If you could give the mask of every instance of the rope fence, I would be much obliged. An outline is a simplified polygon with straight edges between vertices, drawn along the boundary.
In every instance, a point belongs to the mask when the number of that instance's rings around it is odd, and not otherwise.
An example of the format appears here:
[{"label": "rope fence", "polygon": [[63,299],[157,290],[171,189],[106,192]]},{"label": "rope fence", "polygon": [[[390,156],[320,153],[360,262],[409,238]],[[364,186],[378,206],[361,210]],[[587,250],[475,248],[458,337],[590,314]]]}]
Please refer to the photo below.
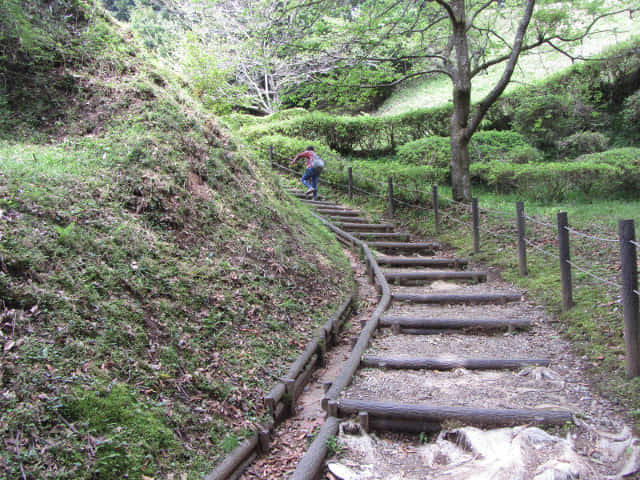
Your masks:
[{"label": "rope fence", "polygon": [[[604,286],[618,290],[623,306],[625,338],[630,335],[634,340],[626,343],[625,369],[628,377],[640,376],[640,290],[638,286],[638,262],[636,248],[640,246],[635,240],[635,228],[633,220],[619,220],[619,238],[604,238],[569,227],[566,211],[558,213],[556,225],[524,213],[524,202],[518,202],[514,213],[478,206],[478,199],[474,198],[471,203],[461,202],[451,197],[439,195],[437,185],[433,185],[430,200],[428,191],[420,190],[396,183],[389,177],[387,183],[377,179],[353,175],[352,167],[348,167],[348,173],[341,183],[333,179],[323,180],[328,184],[348,193],[351,200],[353,193],[387,202],[388,214],[393,218],[396,206],[432,214],[436,233],[441,232],[441,224],[451,222],[471,229],[475,255],[480,251],[480,234],[484,233],[504,242],[513,244],[517,251],[521,276],[528,276],[527,250],[557,261],[560,268],[560,280],[563,312],[573,308],[571,269],[580,272]],[[620,257],[610,261],[621,271],[615,281],[604,278],[598,271],[570,259],[570,236],[614,246],[619,245]],[[542,247],[532,238],[525,233],[527,223],[534,227],[534,235],[541,228],[555,235],[553,243],[557,251],[553,253]],[[593,247],[579,245],[573,247],[593,264]],[[272,164],[281,170],[298,174],[296,170],[274,163],[274,151],[270,147],[268,156]],[[501,233],[490,227],[488,216],[499,217],[498,226],[509,230]],[[599,257],[610,253],[606,249]],[[408,194],[416,194],[415,200]],[[279,154],[279,158],[287,158]]]}]

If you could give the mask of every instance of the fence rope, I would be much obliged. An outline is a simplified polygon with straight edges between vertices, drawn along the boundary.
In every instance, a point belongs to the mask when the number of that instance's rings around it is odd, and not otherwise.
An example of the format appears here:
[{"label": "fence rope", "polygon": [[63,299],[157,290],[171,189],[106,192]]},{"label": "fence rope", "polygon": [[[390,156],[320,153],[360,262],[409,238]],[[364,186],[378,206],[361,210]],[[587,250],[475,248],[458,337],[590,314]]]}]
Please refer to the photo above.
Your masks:
[{"label": "fence rope", "polygon": [[513,241],[513,237],[504,233],[501,233],[495,232],[487,228],[480,226],[479,229],[482,232],[488,233],[492,235],[497,238],[504,238],[508,240]]},{"label": "fence rope", "polygon": [[581,237],[589,239],[603,242],[608,243],[617,243],[620,241],[617,239],[607,239],[589,235],[583,232],[578,231],[567,226],[563,228],[569,232]]},{"label": "fence rope", "polygon": [[576,269],[601,282],[602,283],[618,288],[620,285],[598,276],[591,272],[581,267],[574,262],[570,261],[571,260],[566,260],[567,263]]},{"label": "fence rope", "polygon": [[634,241],[631,241],[630,239],[629,243],[637,247],[640,247],[640,243],[638,243]]},{"label": "fence rope", "polygon": [[547,227],[552,229],[556,229],[556,226],[542,221],[536,219],[536,218],[529,216],[525,214],[524,217],[529,220],[536,224]]},{"label": "fence rope", "polygon": [[484,212],[504,217],[513,218],[515,217],[515,214],[510,213],[502,211],[492,209],[484,207],[480,207],[478,212],[482,213]]},{"label": "fence rope", "polygon": [[543,249],[534,244],[533,242],[526,238],[524,238],[525,243],[532,248],[537,251],[552,258],[557,259],[559,260],[559,256]]}]

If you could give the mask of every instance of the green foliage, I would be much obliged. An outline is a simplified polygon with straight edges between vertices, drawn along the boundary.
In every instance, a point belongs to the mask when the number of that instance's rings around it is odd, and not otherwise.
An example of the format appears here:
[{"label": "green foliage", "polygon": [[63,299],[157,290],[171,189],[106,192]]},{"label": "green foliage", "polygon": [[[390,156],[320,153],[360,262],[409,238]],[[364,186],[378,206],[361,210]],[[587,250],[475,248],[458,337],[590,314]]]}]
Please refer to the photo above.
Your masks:
[{"label": "green foliage", "polygon": [[292,118],[280,121],[267,119],[266,121],[244,127],[238,133],[252,141],[263,136],[277,134],[292,137],[306,138],[314,141],[318,141],[343,154],[357,153],[362,154],[378,153],[393,150],[397,146],[429,135],[442,134],[448,131],[450,108],[421,110],[396,116],[378,117],[363,115],[353,117],[332,115],[318,112],[296,115]]},{"label": "green foliage", "polygon": [[324,144],[306,139],[293,137],[287,137],[280,135],[272,135],[268,136],[262,137],[255,144],[264,152],[268,151],[269,147],[272,146],[275,156],[275,160],[281,163],[287,159],[291,159],[297,154],[305,150],[307,146],[312,145],[317,153],[322,157],[326,159],[337,157],[337,153]]},{"label": "green foliage", "polygon": [[[469,147],[471,163],[495,160],[511,163],[525,163],[536,160],[539,156],[535,148],[531,147],[521,135],[515,132],[507,131],[479,131],[472,137]],[[428,165],[443,168],[449,167],[451,155],[450,141],[448,137],[431,136],[417,141],[407,143],[398,148],[397,158],[402,162],[418,165]]]},{"label": "green foliage", "polygon": [[388,178],[392,176],[394,184],[397,188],[397,194],[399,198],[409,201],[424,194],[431,184],[443,184],[447,181],[450,169],[430,166],[409,165],[398,161],[388,160],[373,161],[369,160],[353,160],[349,161],[334,158],[329,160],[328,164],[323,173],[323,180],[342,186],[347,184],[349,166],[353,167],[354,182],[356,187],[362,190],[376,192],[386,188]]},{"label": "green foliage", "polygon": [[393,80],[397,74],[394,69],[387,65],[373,67],[369,65],[359,65],[345,69],[335,68],[329,73],[321,76],[311,81],[301,83],[284,96],[283,101],[284,105],[303,105],[308,109],[323,108],[339,109],[353,111],[372,111],[385,100],[391,93],[391,88],[382,86]]},{"label": "green foliage", "polygon": [[132,28],[141,39],[143,43],[148,49],[152,50],[165,57],[170,57],[173,53],[178,42],[178,33],[180,30],[169,13],[164,10],[156,10],[150,6],[139,6],[131,11],[129,20]]},{"label": "green foliage", "polygon": [[337,437],[333,436],[329,436],[326,441],[327,453],[327,457],[331,457],[339,455],[344,448],[340,441]]},{"label": "green foliage", "polygon": [[127,476],[133,479],[140,479],[144,473],[150,473],[147,465],[155,463],[155,459],[169,448],[174,449],[178,448],[178,444],[174,438],[173,433],[164,423],[165,414],[162,409],[137,400],[135,395],[126,384],[115,384],[109,390],[89,391],[78,390],[72,398],[67,399],[62,408],[62,414],[72,422],[87,422],[87,433],[99,439],[92,467],[92,478],[101,479],[118,479]]},{"label": "green foliage", "polygon": [[628,132],[632,135],[640,133],[640,89],[624,100],[623,108],[621,114],[623,121],[623,128],[625,132]]},{"label": "green foliage", "polygon": [[543,202],[549,202],[577,198],[623,198],[640,194],[640,150],[633,148],[624,148],[584,156],[573,162],[566,163],[556,162],[517,165],[495,161],[484,163],[476,163],[471,166],[471,172],[474,180],[500,193],[516,191],[529,198]]},{"label": "green foliage", "polygon": [[571,105],[570,99],[565,95],[542,93],[530,96],[521,99],[514,113],[513,128],[526,137],[536,147],[548,150],[553,148],[558,140],[570,134],[573,123],[569,113]]},{"label": "green foliage", "polygon": [[558,150],[561,157],[569,159],[574,158],[580,155],[592,153],[602,152],[606,150],[609,142],[607,136],[599,132],[578,132],[558,142]]},{"label": "green foliage", "polygon": [[129,21],[132,8],[135,8],[135,4],[134,0],[102,0],[102,2],[107,9],[111,11],[118,20],[125,21]]},{"label": "green foliage", "polygon": [[193,33],[185,35],[183,48],[184,54],[182,61],[184,72],[190,81],[190,87],[193,92],[203,103],[209,109],[215,113],[220,114],[229,113],[233,105],[238,105],[242,103],[241,97],[244,90],[241,86],[233,85],[233,73],[232,69],[220,66],[220,56],[219,47],[214,44],[206,44],[199,40]]},{"label": "green foliage", "polygon": [[403,162],[416,165],[427,165],[445,168],[449,166],[451,155],[451,145],[448,137],[431,136],[422,139],[407,143],[399,147],[397,151],[397,158]]}]

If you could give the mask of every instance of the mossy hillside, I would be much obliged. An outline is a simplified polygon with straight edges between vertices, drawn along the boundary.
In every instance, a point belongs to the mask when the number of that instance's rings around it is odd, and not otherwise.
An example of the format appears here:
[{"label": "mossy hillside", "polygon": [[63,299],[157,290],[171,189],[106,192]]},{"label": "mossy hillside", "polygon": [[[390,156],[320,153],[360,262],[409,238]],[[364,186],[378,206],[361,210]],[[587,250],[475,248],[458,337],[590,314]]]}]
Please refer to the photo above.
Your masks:
[{"label": "mossy hillside", "polygon": [[[334,240],[315,220],[278,190],[278,178],[230,140],[171,79],[159,77],[136,58],[117,57],[123,69],[101,71],[96,64],[68,63],[74,71],[74,95],[57,97],[58,121],[33,122],[38,114],[8,103],[9,118],[0,143],[0,336],[3,356],[0,371],[0,432],[5,441],[0,448],[0,478],[183,478],[199,478],[265,416],[260,398],[304,346],[315,328],[348,290],[348,264]],[[102,22],[92,9],[77,5],[90,21]],[[80,45],[87,31],[72,28],[71,35]],[[136,50],[135,44],[124,40],[127,49]]]}]

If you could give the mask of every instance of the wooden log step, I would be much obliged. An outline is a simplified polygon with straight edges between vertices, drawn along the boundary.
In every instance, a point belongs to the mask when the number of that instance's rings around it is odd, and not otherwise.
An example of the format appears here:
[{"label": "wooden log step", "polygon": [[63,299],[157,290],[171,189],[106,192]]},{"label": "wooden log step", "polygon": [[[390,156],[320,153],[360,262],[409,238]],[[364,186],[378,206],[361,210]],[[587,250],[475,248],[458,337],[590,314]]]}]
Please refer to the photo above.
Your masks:
[{"label": "wooden log step", "polygon": [[463,368],[473,370],[490,370],[519,369],[528,366],[548,366],[550,362],[546,359],[448,359],[426,358],[403,358],[368,356],[364,356],[361,361],[361,367],[366,367],[396,369],[408,369],[453,370],[459,368]]},{"label": "wooden log step", "polygon": [[369,429],[382,432],[386,432],[390,431],[394,432],[411,433],[417,434],[424,433],[436,433],[441,431],[441,427],[440,423],[434,422],[428,422],[415,420],[389,419],[378,417],[373,417],[369,419]]},{"label": "wooden log step", "polygon": [[331,216],[333,215],[336,216],[359,217],[363,214],[359,211],[342,209],[332,208],[318,208],[317,211],[319,214]]},{"label": "wooden log step", "polygon": [[389,251],[387,250],[409,252],[432,253],[441,248],[441,244],[430,242],[425,243],[411,242],[392,242],[377,241],[373,242],[367,242],[370,248],[376,250]]},{"label": "wooden log step", "polygon": [[359,217],[333,216],[330,216],[329,219],[333,222],[342,223],[340,222],[351,223],[366,223],[370,222],[365,218]]},{"label": "wooden log step", "polygon": [[394,226],[390,224],[372,224],[368,223],[364,224],[342,222],[338,224],[342,229],[348,232],[387,232],[393,230]]},{"label": "wooden log step", "polygon": [[462,258],[444,258],[422,257],[416,257],[412,258],[388,256],[376,256],[377,263],[381,266],[398,267],[408,267],[412,266],[417,267],[443,267],[462,268],[467,266],[469,260]]},{"label": "wooden log step", "polygon": [[417,329],[460,329],[469,328],[482,329],[511,328],[527,328],[532,325],[532,321],[525,319],[489,319],[485,318],[481,319],[435,318],[407,317],[400,317],[382,316],[379,322],[379,328],[399,326],[400,328]]},{"label": "wooden log step", "polygon": [[334,202],[315,200],[305,199],[307,200],[303,200],[303,203],[317,206],[320,208],[324,207],[329,208],[344,208]]},{"label": "wooden log step", "polygon": [[363,239],[368,240],[383,239],[389,241],[389,240],[400,241],[408,241],[410,234],[401,232],[354,232],[353,235],[354,237]]},{"label": "wooden log step", "polygon": [[521,301],[521,294],[497,293],[499,294],[416,294],[396,293],[392,295],[392,301],[406,302],[411,303],[440,304],[503,304],[509,302]]},{"label": "wooden log step", "polygon": [[448,280],[468,280],[478,282],[482,282],[486,281],[487,273],[482,271],[424,271],[422,272],[385,272],[384,275],[388,282],[395,282],[400,283],[404,281],[425,281]]},{"label": "wooden log step", "polygon": [[377,417],[389,420],[411,420],[429,423],[441,423],[449,421],[460,422],[467,425],[480,426],[502,427],[526,424],[549,425],[563,425],[567,422],[572,421],[572,412],[560,410],[516,409],[492,409],[468,407],[451,407],[367,401],[344,399],[339,399],[337,403],[338,416],[342,418],[365,412],[369,414],[370,419]]}]

